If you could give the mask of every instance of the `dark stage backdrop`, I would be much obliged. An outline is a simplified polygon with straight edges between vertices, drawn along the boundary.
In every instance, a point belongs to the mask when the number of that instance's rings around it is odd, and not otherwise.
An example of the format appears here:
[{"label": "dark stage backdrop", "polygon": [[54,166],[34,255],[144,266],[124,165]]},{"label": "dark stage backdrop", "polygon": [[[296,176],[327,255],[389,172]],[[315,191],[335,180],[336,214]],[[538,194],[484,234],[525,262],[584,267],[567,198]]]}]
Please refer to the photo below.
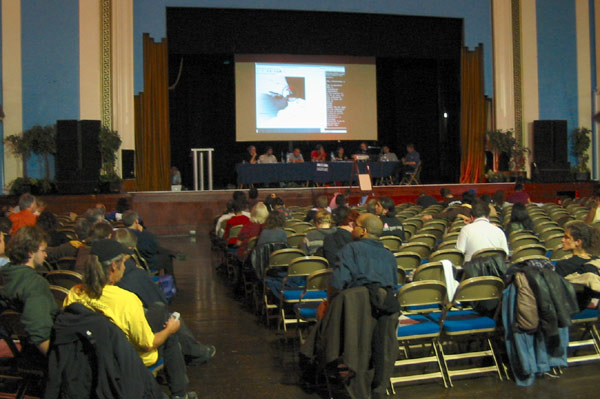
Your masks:
[{"label": "dark stage backdrop", "polygon": [[[171,156],[173,164],[179,168],[185,185],[192,186],[192,171],[191,148],[214,147],[214,176],[216,189],[235,182],[235,163],[241,161],[248,143],[235,143],[235,95],[233,55],[245,53],[376,56],[377,61],[378,143],[389,145],[401,158],[407,143],[414,143],[423,160],[422,180],[427,183],[458,182],[460,170],[459,122],[460,118],[460,52],[462,44],[462,20],[457,19],[342,13],[189,8],[167,8],[167,23],[170,85],[176,81],[181,67],[181,75],[175,88],[170,90]],[[277,158],[294,146],[300,147],[306,160],[316,143],[304,142],[272,142]],[[329,153],[341,144],[351,154],[358,146],[358,142],[321,142]],[[268,144],[260,143],[257,147],[260,154]]]}]

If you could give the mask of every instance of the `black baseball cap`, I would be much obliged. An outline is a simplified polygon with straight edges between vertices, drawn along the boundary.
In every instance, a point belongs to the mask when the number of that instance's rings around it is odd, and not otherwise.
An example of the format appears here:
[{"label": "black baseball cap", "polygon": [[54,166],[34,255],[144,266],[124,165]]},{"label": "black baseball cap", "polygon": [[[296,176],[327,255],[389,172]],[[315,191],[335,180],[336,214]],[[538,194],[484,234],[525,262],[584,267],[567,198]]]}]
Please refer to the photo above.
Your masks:
[{"label": "black baseball cap", "polygon": [[110,239],[102,239],[92,243],[91,254],[98,256],[100,262],[104,262],[117,257],[123,254],[132,254],[132,251],[124,246],[120,243],[114,240]]}]

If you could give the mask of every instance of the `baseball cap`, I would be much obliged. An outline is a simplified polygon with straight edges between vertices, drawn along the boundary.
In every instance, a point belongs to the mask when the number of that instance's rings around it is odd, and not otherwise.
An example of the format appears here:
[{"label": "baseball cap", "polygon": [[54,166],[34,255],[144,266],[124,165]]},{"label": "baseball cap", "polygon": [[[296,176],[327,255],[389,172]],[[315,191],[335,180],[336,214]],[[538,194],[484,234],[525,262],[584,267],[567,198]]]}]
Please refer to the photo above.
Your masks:
[{"label": "baseball cap", "polygon": [[120,243],[114,240],[110,239],[102,239],[92,243],[91,254],[98,256],[100,262],[104,262],[117,257],[122,254],[132,254],[132,251],[124,246]]}]

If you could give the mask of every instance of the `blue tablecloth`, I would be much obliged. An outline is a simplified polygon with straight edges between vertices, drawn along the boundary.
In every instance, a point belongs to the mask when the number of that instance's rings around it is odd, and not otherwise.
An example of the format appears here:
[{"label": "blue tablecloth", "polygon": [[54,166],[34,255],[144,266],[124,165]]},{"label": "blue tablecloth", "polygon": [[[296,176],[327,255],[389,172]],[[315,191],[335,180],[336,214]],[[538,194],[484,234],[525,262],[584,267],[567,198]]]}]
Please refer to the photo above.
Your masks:
[{"label": "blue tablecloth", "polygon": [[[245,184],[268,183],[288,182],[293,181],[303,182],[308,181],[318,183],[323,183],[339,181],[349,181],[351,176],[353,162],[348,161],[346,162],[314,162],[292,163],[262,164],[255,164],[241,163],[236,165],[237,179],[238,185]],[[369,165],[372,178],[391,176],[399,162],[358,162],[360,173],[366,173],[366,165]]]}]

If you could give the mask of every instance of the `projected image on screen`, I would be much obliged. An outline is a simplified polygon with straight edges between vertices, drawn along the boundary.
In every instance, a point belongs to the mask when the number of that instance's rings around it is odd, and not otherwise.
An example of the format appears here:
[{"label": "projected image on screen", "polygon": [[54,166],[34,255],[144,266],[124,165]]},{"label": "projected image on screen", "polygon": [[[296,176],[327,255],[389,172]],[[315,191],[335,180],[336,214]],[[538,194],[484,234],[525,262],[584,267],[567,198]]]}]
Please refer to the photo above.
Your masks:
[{"label": "projected image on screen", "polygon": [[255,67],[256,85],[256,133],[346,133],[344,115],[345,107],[344,103],[345,67],[332,65],[306,65],[272,64],[256,63]]},{"label": "projected image on screen", "polygon": [[236,141],[258,141],[373,140],[377,139],[376,69],[374,57],[280,55],[266,54],[235,55],[236,117]]}]

